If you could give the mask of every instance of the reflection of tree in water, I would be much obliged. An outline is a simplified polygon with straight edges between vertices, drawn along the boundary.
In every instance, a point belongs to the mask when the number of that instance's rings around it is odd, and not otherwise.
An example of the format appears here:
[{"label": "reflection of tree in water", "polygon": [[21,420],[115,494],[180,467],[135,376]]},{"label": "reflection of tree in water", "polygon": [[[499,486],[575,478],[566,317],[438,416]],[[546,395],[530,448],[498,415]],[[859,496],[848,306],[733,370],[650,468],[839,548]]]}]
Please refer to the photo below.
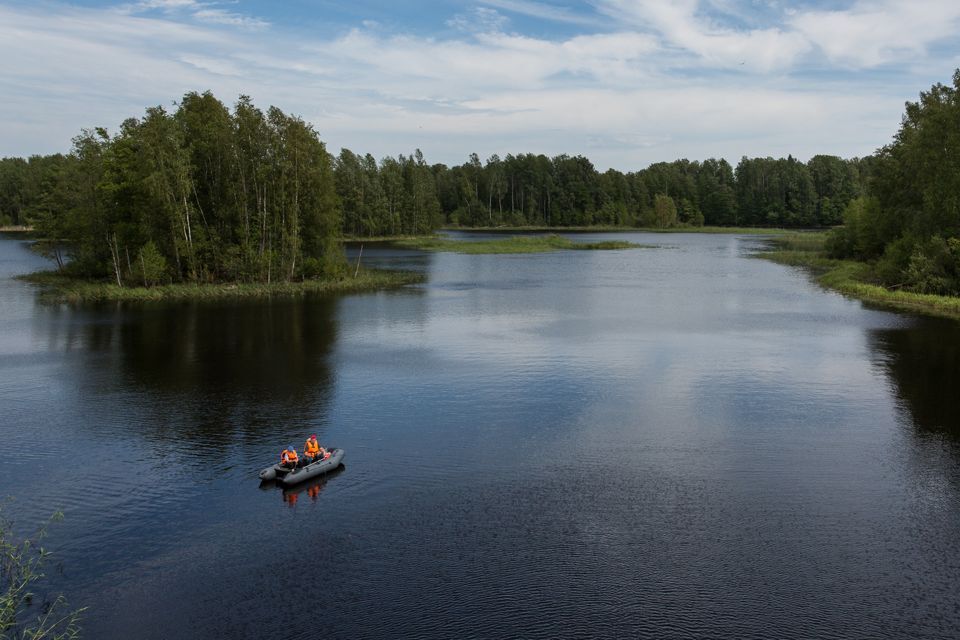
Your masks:
[{"label": "reflection of tree in water", "polygon": [[909,410],[917,427],[924,431],[940,433],[960,441],[960,405],[956,401],[960,388],[960,325],[953,321],[923,319],[914,326],[904,329],[878,330],[870,334],[869,342],[895,383],[898,395]]},{"label": "reflection of tree in water", "polygon": [[226,430],[231,433],[272,429],[285,424],[301,424],[323,412],[331,394],[332,376],[328,358],[337,335],[337,298],[320,298],[266,303],[239,303],[234,305],[194,304],[150,307],[118,313],[112,322],[91,323],[85,341],[92,350],[102,350],[110,339],[104,334],[115,334],[118,364],[123,372],[117,384],[125,391],[147,392],[145,398],[159,402],[154,411],[166,427],[173,427],[173,435],[201,442],[216,442]]}]

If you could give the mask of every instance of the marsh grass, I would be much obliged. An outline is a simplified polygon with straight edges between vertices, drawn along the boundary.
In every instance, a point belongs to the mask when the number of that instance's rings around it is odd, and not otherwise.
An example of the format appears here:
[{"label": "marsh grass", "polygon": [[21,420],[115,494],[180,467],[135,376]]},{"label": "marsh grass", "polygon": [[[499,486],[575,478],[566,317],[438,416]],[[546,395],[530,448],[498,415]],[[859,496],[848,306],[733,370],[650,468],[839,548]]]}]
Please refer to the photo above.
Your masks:
[{"label": "marsh grass", "polygon": [[613,233],[696,233],[719,234],[758,235],[781,235],[795,233],[786,229],[774,228],[744,227],[718,227],[714,226],[657,228],[653,227],[628,227],[595,225],[597,226],[563,227],[527,226],[505,227],[445,227],[445,229],[453,231],[493,233],[504,233],[539,232],[590,233],[606,232]]},{"label": "marsh grass", "polygon": [[614,250],[638,248],[652,248],[652,245],[642,245],[625,241],[608,241],[585,243],[580,243],[558,235],[552,234],[544,236],[516,236],[487,240],[456,240],[437,236],[401,240],[393,243],[400,247],[427,251],[450,252],[466,254],[504,254],[539,253],[563,250]]},{"label": "marsh grass", "polygon": [[842,294],[875,305],[893,309],[960,319],[960,297],[916,293],[884,287],[880,284],[871,264],[862,262],[828,258],[825,252],[826,232],[811,233],[794,233],[775,239],[771,250],[760,252],[757,256],[782,264],[806,268],[820,285],[837,291]]},{"label": "marsh grass", "polygon": [[210,300],[240,298],[296,297],[312,294],[353,293],[399,287],[423,281],[424,275],[414,272],[365,269],[361,268],[355,278],[352,273],[338,278],[292,282],[259,283],[171,284],[148,287],[120,287],[112,282],[82,280],[50,271],[38,272],[17,278],[41,286],[41,300],[52,303],[104,302],[109,301],[142,302],[174,300]]},{"label": "marsh grass", "polygon": [[56,513],[30,537],[20,537],[15,534],[12,520],[6,516],[5,507],[11,503],[9,499],[0,504],[0,638],[31,640],[71,640],[79,637],[81,615],[85,609],[70,610],[63,595],[48,597],[40,591],[45,577],[44,566],[50,559],[51,553],[42,545],[48,525],[63,518],[62,513]]}]

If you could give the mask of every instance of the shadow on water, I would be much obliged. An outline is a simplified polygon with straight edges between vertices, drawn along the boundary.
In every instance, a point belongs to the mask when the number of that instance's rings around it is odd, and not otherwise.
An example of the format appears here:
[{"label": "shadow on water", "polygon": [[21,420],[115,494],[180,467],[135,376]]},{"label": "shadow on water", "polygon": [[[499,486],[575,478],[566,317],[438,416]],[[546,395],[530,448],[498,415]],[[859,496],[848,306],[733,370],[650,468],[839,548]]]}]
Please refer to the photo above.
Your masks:
[{"label": "shadow on water", "polygon": [[945,399],[955,398],[960,386],[960,323],[950,320],[920,318],[915,325],[907,329],[883,329],[870,332],[868,339],[876,360],[887,373],[903,406],[908,409],[914,425],[920,433],[940,435],[960,444],[960,404]]}]

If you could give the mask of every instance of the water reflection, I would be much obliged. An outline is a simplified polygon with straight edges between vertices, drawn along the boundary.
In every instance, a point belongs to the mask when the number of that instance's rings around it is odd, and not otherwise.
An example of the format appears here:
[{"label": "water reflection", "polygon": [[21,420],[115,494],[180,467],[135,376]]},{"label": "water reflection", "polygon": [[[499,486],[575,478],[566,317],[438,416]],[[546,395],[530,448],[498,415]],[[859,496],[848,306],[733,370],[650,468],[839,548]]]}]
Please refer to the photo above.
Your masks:
[{"label": "water reflection", "polygon": [[[119,306],[77,309],[72,324],[62,322],[63,309],[40,315],[34,330],[68,354],[78,397],[102,398],[105,402],[88,405],[85,423],[101,430],[114,425],[117,436],[129,436],[131,431],[149,440],[178,441],[185,452],[191,452],[190,444],[212,446],[221,450],[239,436],[248,441],[268,438],[274,448],[281,445],[276,439],[300,434],[305,428],[322,432],[334,381],[329,358],[338,336],[338,299],[321,297],[258,303],[204,303],[152,305],[130,308]],[[100,408],[116,404],[111,412],[102,416]]]},{"label": "water reflection", "polygon": [[884,369],[895,386],[896,394],[910,414],[917,429],[922,432],[943,435],[960,443],[960,405],[947,399],[955,398],[960,390],[960,326],[956,321],[927,318],[922,318],[910,329],[881,329],[870,332],[868,340],[875,354],[875,359]]},{"label": "water reflection", "polygon": [[289,488],[283,488],[281,492],[282,500],[288,507],[292,508],[296,507],[298,500],[305,495],[311,502],[316,503],[321,492],[325,489],[327,482],[339,475],[344,471],[344,466],[342,465],[324,475],[307,481]]}]

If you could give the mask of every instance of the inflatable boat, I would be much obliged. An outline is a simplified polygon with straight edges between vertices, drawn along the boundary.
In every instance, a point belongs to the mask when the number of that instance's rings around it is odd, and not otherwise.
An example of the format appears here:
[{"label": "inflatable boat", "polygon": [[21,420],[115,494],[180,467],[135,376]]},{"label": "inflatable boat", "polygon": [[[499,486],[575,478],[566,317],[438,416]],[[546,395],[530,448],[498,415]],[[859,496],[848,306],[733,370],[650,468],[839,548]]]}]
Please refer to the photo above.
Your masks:
[{"label": "inflatable boat", "polygon": [[259,476],[262,481],[268,481],[275,480],[284,486],[291,486],[329,472],[339,467],[345,454],[343,449],[333,448],[329,450],[331,455],[325,459],[316,461],[292,470],[279,464],[274,465],[260,471]]}]

